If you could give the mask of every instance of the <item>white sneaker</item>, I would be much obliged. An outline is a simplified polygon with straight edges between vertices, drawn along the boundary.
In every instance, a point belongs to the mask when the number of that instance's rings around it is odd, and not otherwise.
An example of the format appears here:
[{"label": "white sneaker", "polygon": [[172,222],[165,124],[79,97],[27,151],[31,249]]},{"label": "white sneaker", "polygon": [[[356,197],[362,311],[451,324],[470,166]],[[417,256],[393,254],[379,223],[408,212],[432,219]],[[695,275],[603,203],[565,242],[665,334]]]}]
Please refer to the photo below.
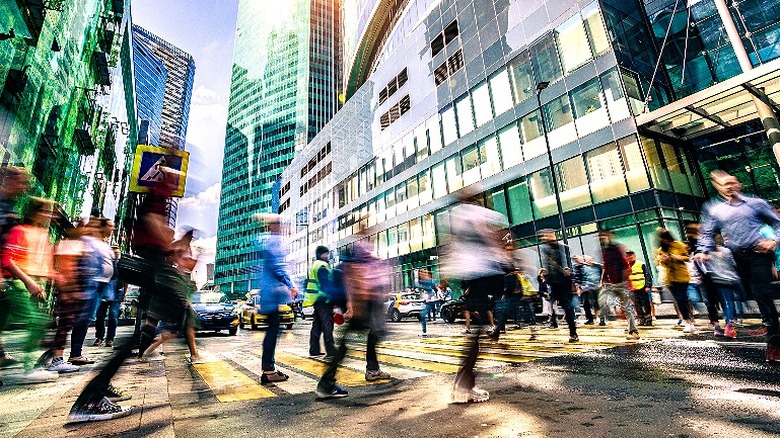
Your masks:
[{"label": "white sneaker", "polygon": [[683,333],[689,334],[697,332],[696,331],[696,329],[694,325],[692,324],[687,324],[685,328],[683,329]]},{"label": "white sneaker", "polygon": [[453,392],[451,398],[452,403],[458,404],[469,403],[477,403],[484,402],[489,400],[489,392],[476,387],[469,389],[458,388],[456,387]]},{"label": "white sneaker", "polygon": [[79,371],[80,367],[64,361],[63,358],[55,358],[52,362],[48,368],[48,371],[62,373],[70,373]]},{"label": "white sneaker", "polygon": [[52,382],[58,379],[59,375],[57,372],[52,372],[42,368],[37,368],[28,372],[24,373],[19,381],[20,384],[30,384]]}]

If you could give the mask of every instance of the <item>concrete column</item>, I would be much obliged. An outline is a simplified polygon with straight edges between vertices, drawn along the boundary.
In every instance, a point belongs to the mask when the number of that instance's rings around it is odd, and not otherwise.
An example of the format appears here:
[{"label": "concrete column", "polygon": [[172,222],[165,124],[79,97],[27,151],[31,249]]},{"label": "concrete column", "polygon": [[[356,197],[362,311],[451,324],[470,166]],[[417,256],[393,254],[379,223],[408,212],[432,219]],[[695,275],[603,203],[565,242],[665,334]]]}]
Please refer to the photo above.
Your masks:
[{"label": "concrete column", "polygon": [[[722,20],[730,42],[738,59],[740,65],[743,72],[747,72],[752,70],[753,66],[738,30],[731,15],[725,0],[714,0],[719,14]],[[754,95],[751,95],[758,114],[770,143],[777,162],[780,163],[780,123],[776,117],[772,108]]]}]

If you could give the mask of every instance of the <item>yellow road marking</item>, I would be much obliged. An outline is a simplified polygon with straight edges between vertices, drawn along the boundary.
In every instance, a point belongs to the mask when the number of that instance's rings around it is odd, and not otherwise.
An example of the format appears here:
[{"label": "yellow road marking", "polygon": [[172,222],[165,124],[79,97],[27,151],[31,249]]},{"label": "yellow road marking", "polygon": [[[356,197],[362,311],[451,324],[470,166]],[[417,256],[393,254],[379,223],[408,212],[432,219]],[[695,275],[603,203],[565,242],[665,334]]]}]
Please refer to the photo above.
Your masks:
[{"label": "yellow road marking", "polygon": [[[300,357],[283,351],[277,351],[275,356],[277,362],[284,364],[285,366],[318,378],[324,373],[327,368],[327,364],[313,359]],[[339,366],[336,377],[338,382],[346,386],[363,386],[376,384],[387,383],[387,380],[370,382],[365,380],[365,373],[343,366]]]},{"label": "yellow road marking", "polygon": [[224,361],[222,360],[218,360],[203,363],[193,364],[193,366],[202,377],[219,401],[224,403],[247,400],[275,397],[276,394],[264,387]]},{"label": "yellow road marking", "polygon": [[[429,361],[415,358],[405,357],[403,350],[393,350],[384,348],[383,351],[390,354],[378,354],[377,357],[380,362],[393,365],[425,371],[447,374],[456,373],[460,366],[452,364],[439,362],[433,360]],[[360,360],[364,360],[366,356],[361,356],[353,354],[348,354],[349,357]],[[365,351],[363,348],[356,348],[356,350]]]}]

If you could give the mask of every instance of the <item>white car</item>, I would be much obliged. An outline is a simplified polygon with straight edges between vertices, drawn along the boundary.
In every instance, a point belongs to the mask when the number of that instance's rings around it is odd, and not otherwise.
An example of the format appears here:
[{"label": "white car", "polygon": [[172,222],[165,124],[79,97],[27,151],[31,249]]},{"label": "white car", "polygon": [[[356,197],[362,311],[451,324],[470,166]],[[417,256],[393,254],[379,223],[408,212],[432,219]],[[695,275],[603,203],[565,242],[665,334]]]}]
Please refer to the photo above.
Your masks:
[{"label": "white car", "polygon": [[385,301],[387,308],[387,316],[394,322],[400,322],[403,318],[414,317],[419,320],[424,307],[424,301],[417,296],[419,295],[411,293],[413,294],[389,294]]}]

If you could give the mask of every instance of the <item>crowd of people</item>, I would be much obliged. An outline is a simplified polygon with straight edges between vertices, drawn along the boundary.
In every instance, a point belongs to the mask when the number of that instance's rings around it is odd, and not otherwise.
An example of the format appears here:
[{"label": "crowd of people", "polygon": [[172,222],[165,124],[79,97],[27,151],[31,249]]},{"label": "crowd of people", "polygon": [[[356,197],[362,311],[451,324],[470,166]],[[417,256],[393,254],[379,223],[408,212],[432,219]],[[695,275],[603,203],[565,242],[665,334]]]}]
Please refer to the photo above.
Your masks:
[{"label": "crowd of people", "polygon": [[[438,282],[431,271],[419,270],[417,282],[423,304],[421,315],[422,335],[427,336],[427,323],[440,315],[442,304],[452,298],[451,283],[461,287],[468,342],[464,344],[463,361],[452,386],[453,403],[483,402],[489,399],[488,392],[478,387],[474,370],[483,333],[497,341],[511,319],[536,324],[534,302],[543,299],[550,327],[558,328],[557,307],[562,308],[571,343],[579,342],[577,315],[584,311],[585,325],[607,326],[610,313],[626,319],[628,339],[640,339],[640,327],[653,325],[655,295],[664,289],[673,299],[683,332],[695,333],[695,312],[706,313],[714,335],[734,338],[748,297],[758,303],[766,335],[766,361],[780,361],[780,327],[772,289],[777,274],[780,233],[780,218],[766,201],[742,194],[738,179],[721,171],[712,173],[712,184],[719,195],[704,205],[701,224],[690,224],[679,241],[669,229],[658,228],[652,261],[658,274],[654,279],[650,265],[637,260],[637,253],[618,242],[610,229],[599,230],[600,254],[571,256],[569,247],[558,240],[558,230],[546,229],[538,232],[541,270],[529,273],[513,245],[506,216],[482,206],[478,189],[463,189],[451,211],[449,237],[443,249]],[[13,359],[0,342],[0,368],[20,362],[25,371],[21,383],[49,382],[94,362],[82,352],[91,322],[95,321],[94,347],[114,347],[113,354],[81,392],[70,412],[70,421],[97,421],[128,415],[133,408],[117,404],[132,397],[110,382],[121,366],[131,356],[142,360],[168,340],[183,336],[189,348],[191,364],[201,361],[195,342],[195,321],[189,297],[193,290],[189,275],[196,261],[190,249],[192,230],[177,238],[167,221],[166,205],[172,189],[171,177],[147,194],[138,208],[131,238],[133,259],[121,258],[118,248],[110,246],[114,226],[109,219],[95,216],[69,227],[58,225],[62,239],[53,244],[52,222],[58,214],[56,204],[48,200],[26,196],[30,177],[22,167],[3,167],[0,188],[0,335],[15,323],[24,325],[25,338]],[[337,384],[337,369],[348,352],[346,342],[334,338],[334,323],[343,326],[344,333],[358,332],[366,335],[366,381],[386,380],[392,377],[380,368],[376,349],[385,334],[390,267],[373,255],[366,238],[356,240],[332,267],[329,248],[319,246],[305,282],[303,305],[314,309],[308,354],[328,364],[314,391],[318,399],[347,397],[348,391]],[[266,316],[268,326],[263,343],[261,384],[274,384],[291,378],[275,367],[275,357],[280,322],[279,305],[295,301],[299,293],[287,269],[283,218],[265,213],[256,217],[263,229],[259,243],[261,268],[259,311]],[[119,305],[127,288],[123,271],[132,271],[133,282],[140,286],[135,334],[121,346],[114,346]],[[70,335],[70,354],[66,361],[64,353]],[[695,308],[703,300],[706,309]]]}]

